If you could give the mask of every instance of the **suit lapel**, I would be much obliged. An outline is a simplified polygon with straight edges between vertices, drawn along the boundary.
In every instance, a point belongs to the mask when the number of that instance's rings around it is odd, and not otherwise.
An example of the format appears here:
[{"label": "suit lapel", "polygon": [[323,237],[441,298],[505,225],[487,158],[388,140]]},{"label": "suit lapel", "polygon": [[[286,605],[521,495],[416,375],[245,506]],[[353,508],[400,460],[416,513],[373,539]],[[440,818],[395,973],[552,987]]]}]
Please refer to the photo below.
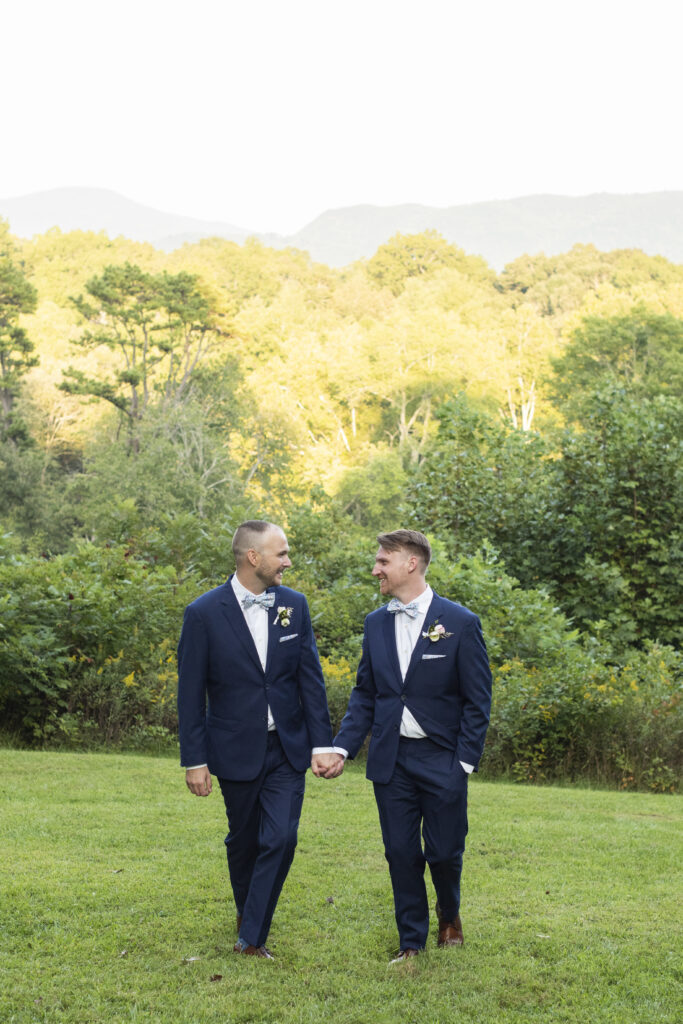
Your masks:
[{"label": "suit lapel", "polygon": [[236,597],[230,581],[225,586],[225,590],[222,600],[222,607],[226,621],[241,645],[261,673],[264,673],[259,656],[241,607]]},{"label": "suit lapel", "polygon": [[431,642],[427,637],[422,636],[422,633],[426,633],[430,627],[439,616],[441,608],[441,599],[434,593],[425,617],[424,624],[413,650],[403,685],[406,686],[411,676]]},{"label": "suit lapel", "polygon": [[385,610],[382,626],[384,640],[389,663],[393,671],[393,678],[395,687],[398,691],[403,687],[400,666],[396,644],[395,623],[395,616]]}]

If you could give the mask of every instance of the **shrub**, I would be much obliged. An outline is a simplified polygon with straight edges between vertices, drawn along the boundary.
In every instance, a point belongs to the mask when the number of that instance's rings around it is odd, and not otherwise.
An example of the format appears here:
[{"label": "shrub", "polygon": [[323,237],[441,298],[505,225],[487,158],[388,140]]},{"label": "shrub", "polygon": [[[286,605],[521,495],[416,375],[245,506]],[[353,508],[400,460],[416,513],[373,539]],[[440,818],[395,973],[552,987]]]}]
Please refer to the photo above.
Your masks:
[{"label": "shrub", "polygon": [[11,555],[0,559],[0,704],[6,728],[15,729],[27,739],[39,742],[97,737],[101,742],[118,742],[141,724],[174,729],[174,640],[178,633],[184,605],[195,595],[192,582],[180,583],[172,567],[153,567],[132,558],[124,546],[101,548],[85,543],[73,553],[47,560]]},{"label": "shrub", "polygon": [[332,726],[333,734],[338,732],[342,719],[346,711],[351,691],[355,683],[355,670],[344,657],[337,661],[333,661],[323,656],[321,660],[326,687],[328,704]]},{"label": "shrub", "polygon": [[674,792],[680,777],[683,724],[681,716],[681,684],[683,680],[683,657],[672,648],[649,643],[644,650],[633,650],[624,665],[609,665],[603,649],[589,643],[570,645],[554,664],[536,667],[523,664],[518,658],[494,666],[493,708],[484,761],[490,771],[509,774],[521,781],[589,779],[627,789],[641,788]]}]

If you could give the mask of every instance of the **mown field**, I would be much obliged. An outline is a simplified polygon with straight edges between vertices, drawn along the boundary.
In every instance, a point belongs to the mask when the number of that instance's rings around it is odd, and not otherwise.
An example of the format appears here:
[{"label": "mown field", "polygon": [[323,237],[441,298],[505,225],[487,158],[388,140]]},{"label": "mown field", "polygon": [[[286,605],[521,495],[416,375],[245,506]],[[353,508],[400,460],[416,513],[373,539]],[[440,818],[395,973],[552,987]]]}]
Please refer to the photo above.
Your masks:
[{"label": "mown field", "polygon": [[309,778],[297,854],[280,902],[269,941],[277,961],[270,963],[234,956],[234,909],[229,891],[223,844],[225,818],[219,793],[203,801],[188,795],[176,760],[135,756],[48,753],[0,750],[1,909],[0,1020],[5,1024],[36,1022],[104,1024],[132,1021],[172,1024],[304,1024],[325,1020],[335,1024],[494,1024],[546,1021],[582,1024],[675,1024],[683,1018],[680,982],[681,952],[680,878],[682,801],[680,797],[553,787],[525,787],[474,779],[470,791],[470,830],[463,882],[465,947],[437,951],[435,933],[419,960],[395,968],[387,964],[397,945],[388,877],[371,789],[360,766],[351,766],[337,783]]}]

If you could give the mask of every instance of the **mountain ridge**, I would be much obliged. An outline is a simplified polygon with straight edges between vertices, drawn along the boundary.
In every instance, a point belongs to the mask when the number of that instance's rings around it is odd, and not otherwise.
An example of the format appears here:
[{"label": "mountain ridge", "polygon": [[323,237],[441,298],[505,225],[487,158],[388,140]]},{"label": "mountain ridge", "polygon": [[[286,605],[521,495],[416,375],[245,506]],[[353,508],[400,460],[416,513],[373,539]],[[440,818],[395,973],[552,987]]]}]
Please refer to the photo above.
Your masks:
[{"label": "mountain ridge", "polygon": [[109,189],[73,187],[33,193],[0,201],[0,215],[8,219],[12,233],[25,238],[58,227],[62,230],[95,230],[151,243],[165,252],[212,235],[241,243],[251,236],[274,248],[290,246],[308,251],[313,259],[337,268],[370,256],[395,233],[412,234],[432,229],[470,253],[481,255],[496,269],[524,254],[567,252],[576,243],[593,244],[599,249],[638,248],[651,255],[660,255],[676,263],[683,263],[683,191],[629,194],[598,193],[577,197],[546,194],[436,208],[412,203],[384,207],[368,204],[327,210],[292,235],[258,232],[220,221],[210,221],[165,212],[128,199]]}]

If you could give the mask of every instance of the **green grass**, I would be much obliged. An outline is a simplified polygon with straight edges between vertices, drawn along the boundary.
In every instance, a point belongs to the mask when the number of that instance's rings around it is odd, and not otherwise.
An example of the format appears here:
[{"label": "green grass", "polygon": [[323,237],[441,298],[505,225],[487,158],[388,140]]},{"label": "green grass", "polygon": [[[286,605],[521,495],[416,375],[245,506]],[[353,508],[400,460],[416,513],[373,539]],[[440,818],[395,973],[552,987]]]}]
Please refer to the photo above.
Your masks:
[{"label": "green grass", "polygon": [[204,801],[189,796],[176,761],[133,756],[36,753],[0,750],[2,860],[1,883],[0,1018],[1,1022],[163,1022],[167,1024],[318,1024],[494,1024],[545,1022],[653,1024],[683,1020],[683,1002],[675,973],[680,966],[681,797],[560,788],[529,788],[475,779],[470,788],[470,832],[463,876],[463,920],[466,944],[462,949],[437,950],[432,932],[426,953],[404,966],[387,966],[397,942],[390,888],[371,788],[359,766],[351,766],[337,783],[309,778],[297,854],[277,910],[269,944],[278,959],[273,963],[233,955],[234,917],[222,842],[226,824],[219,792]]}]

